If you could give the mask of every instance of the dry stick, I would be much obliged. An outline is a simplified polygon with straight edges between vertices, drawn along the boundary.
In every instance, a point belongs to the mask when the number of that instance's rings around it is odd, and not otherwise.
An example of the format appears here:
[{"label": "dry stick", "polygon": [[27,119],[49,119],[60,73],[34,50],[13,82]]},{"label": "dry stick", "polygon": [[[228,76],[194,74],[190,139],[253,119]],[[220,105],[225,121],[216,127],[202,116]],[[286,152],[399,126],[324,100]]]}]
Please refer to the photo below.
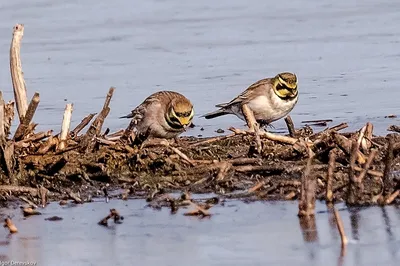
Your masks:
[{"label": "dry stick", "polygon": [[83,119],[82,120],[70,133],[70,137],[73,138],[75,138],[89,123],[96,114],[97,113],[93,113],[91,114],[90,114]]},{"label": "dry stick", "polygon": [[[111,99],[115,90],[115,88],[114,87],[110,87],[109,91],[107,94],[106,99],[101,112],[102,116],[100,116],[104,119],[100,119],[98,123],[100,124],[96,127],[96,131],[95,135],[98,136],[100,135],[102,126],[104,122],[104,120],[108,114],[110,110],[109,105],[111,101]],[[96,118],[97,119],[99,116]]]},{"label": "dry stick", "polygon": [[101,111],[97,116],[84,136],[81,142],[81,149],[85,151],[90,150],[93,146],[94,145],[93,140],[94,137],[99,135],[101,131],[101,129],[105,119],[110,111],[109,104],[111,100],[113,93],[115,89],[114,87],[111,87],[108,93],[103,107]]},{"label": "dry stick", "polygon": [[366,131],[366,127],[367,127],[366,125],[360,130],[357,142],[358,147],[360,147],[364,138],[365,133]]},{"label": "dry stick", "polygon": [[4,107],[4,120],[3,120],[5,136],[7,137],[9,136],[12,123],[12,122],[14,118],[14,103],[13,101],[9,101]]},{"label": "dry stick", "polygon": [[59,150],[61,150],[65,149],[67,137],[69,132],[70,122],[71,124],[71,119],[73,108],[73,104],[67,104],[65,108],[61,130],[60,137]]},{"label": "dry stick", "polygon": [[391,135],[389,135],[388,140],[388,146],[387,148],[384,163],[385,161],[385,166],[383,176],[383,197],[387,197],[391,194],[393,189],[392,180],[390,176],[393,161],[394,153],[393,155],[394,141],[394,137]]},{"label": "dry stick", "polygon": [[[269,132],[261,132],[259,133],[261,138],[265,138],[270,140],[284,143],[289,144],[294,144],[298,141],[297,139],[281,135],[274,134]],[[238,129],[231,127],[228,129],[236,134],[243,134],[241,135],[254,134],[251,132],[249,132]]]},{"label": "dry stick", "polygon": [[248,193],[251,193],[256,191],[261,188],[261,187],[265,185],[265,181],[262,181],[258,183],[252,187],[248,189]]},{"label": "dry stick", "polygon": [[365,137],[363,139],[361,143],[361,147],[362,149],[365,153],[370,149],[372,144],[371,140],[373,136],[373,124],[369,122],[367,122],[366,127],[365,133]]},{"label": "dry stick", "polygon": [[31,101],[21,123],[19,125],[14,135],[14,140],[17,141],[19,140],[25,135],[30,123],[31,122],[36,110],[38,105],[40,101],[40,98],[39,93],[35,92],[34,96],[33,96]]},{"label": "dry stick", "polygon": [[320,132],[314,134],[309,137],[312,140],[314,140],[318,138],[323,135],[328,135],[332,133],[332,132],[336,132],[346,128],[348,127],[348,124],[346,123],[341,123],[341,124],[331,127]]},{"label": "dry stick", "polygon": [[216,178],[217,181],[222,181],[225,177],[226,175],[232,167],[233,165],[230,163],[226,161],[223,162],[222,161]]},{"label": "dry stick", "polygon": [[163,140],[159,143],[162,145],[168,148],[169,148],[179,156],[185,161],[189,163],[191,166],[195,166],[195,164],[183,153],[178,149],[174,147],[170,146],[169,142],[165,140]]},{"label": "dry stick", "polygon": [[400,194],[400,190],[396,190],[396,191],[386,198],[385,203],[386,205],[387,203],[387,205],[392,203]]},{"label": "dry stick", "polygon": [[80,197],[74,193],[69,189],[67,189],[66,192],[69,197],[73,200],[76,202],[74,203],[80,204],[84,202],[80,199]]},{"label": "dry stick", "polygon": [[31,206],[35,208],[38,208],[38,206],[33,202],[29,200],[25,197],[23,196],[19,196],[19,200],[20,199],[25,202]]},{"label": "dry stick", "polygon": [[329,153],[329,157],[328,170],[327,177],[326,196],[326,201],[328,202],[332,202],[333,199],[332,184],[334,174],[335,166],[337,151],[336,149],[332,149]]},{"label": "dry stick", "polygon": [[292,117],[288,115],[284,120],[285,120],[288,130],[290,137],[293,137],[294,138],[296,133],[293,121],[291,118]]},{"label": "dry stick", "polygon": [[315,205],[316,179],[314,175],[310,175],[311,172],[312,162],[314,155],[310,148],[304,143],[307,148],[309,158],[308,158],[306,167],[303,173],[301,183],[301,192],[299,204],[299,209],[298,216],[307,216],[314,215],[315,209]]},{"label": "dry stick", "polygon": [[9,229],[10,233],[17,233],[18,231],[17,227],[14,225],[11,219],[12,218],[7,217],[5,220],[4,225],[4,227],[7,227]]},{"label": "dry stick", "polygon": [[[351,153],[352,141],[345,137],[335,132],[333,134],[334,139],[336,143],[346,154],[350,155]],[[364,154],[359,151],[357,146],[356,155],[358,156],[356,157],[358,162],[361,164],[364,164],[366,160]]]},{"label": "dry stick", "polygon": [[348,171],[349,179],[348,188],[347,203],[350,204],[355,204],[357,201],[361,191],[360,192],[361,185],[358,181],[358,180],[355,176],[355,169],[354,169],[357,156],[357,152],[359,147],[357,142],[352,140],[351,145],[350,159],[349,166],[349,173]]},{"label": "dry stick", "polygon": [[365,163],[361,172],[357,178],[358,182],[362,183],[363,180],[368,171],[368,169],[373,161],[375,157],[378,152],[378,150],[377,149],[373,149],[370,154],[368,158],[367,159],[366,163]]},{"label": "dry stick", "polygon": [[[367,173],[372,176],[379,178],[382,178],[383,177],[383,173],[375,170],[367,170]],[[355,170],[359,172],[363,171],[363,168],[356,166],[355,165],[354,170]]]},{"label": "dry stick", "polygon": [[[137,123],[135,119],[132,119],[129,124],[128,126],[125,130],[123,134],[120,138],[120,140],[122,143],[126,143],[131,135],[133,134],[133,131]],[[133,140],[135,137],[134,135]]]},{"label": "dry stick", "polygon": [[213,142],[224,140],[232,137],[236,135],[237,134],[230,134],[230,135],[215,137],[211,138],[196,142],[190,145],[191,147],[195,147],[200,145],[209,144]]},{"label": "dry stick", "polygon": [[248,106],[247,104],[243,104],[242,107],[242,111],[246,121],[248,127],[250,131],[252,131],[256,132],[256,129],[258,129],[258,124],[255,119],[254,114]]},{"label": "dry stick", "polygon": [[28,109],[27,97],[26,88],[21,65],[20,52],[21,41],[23,37],[24,31],[24,24],[16,24],[13,29],[13,36],[10,49],[10,68],[13,87],[16,104],[20,122],[21,123],[23,122],[25,115]]},{"label": "dry stick", "polygon": [[253,111],[249,108],[247,104],[243,104],[242,107],[242,111],[243,113],[248,126],[250,128],[250,132],[254,132],[255,135],[257,152],[260,153],[262,150],[262,145],[260,135],[260,129],[258,124],[256,121]]},{"label": "dry stick", "polygon": [[37,196],[38,194],[38,190],[34,188],[28,187],[19,186],[5,185],[0,185],[0,191],[12,192],[21,193],[29,193],[33,196]]},{"label": "dry stick", "polygon": [[32,142],[36,142],[44,139],[51,136],[53,132],[54,131],[50,130],[46,132],[41,132],[34,134],[28,138],[21,140],[17,142],[15,142],[15,146],[18,147],[23,147],[23,146]]},{"label": "dry stick", "polygon": [[49,137],[43,145],[37,150],[37,154],[44,154],[48,152],[52,147],[56,146],[58,142],[58,138],[54,137],[51,134]]}]

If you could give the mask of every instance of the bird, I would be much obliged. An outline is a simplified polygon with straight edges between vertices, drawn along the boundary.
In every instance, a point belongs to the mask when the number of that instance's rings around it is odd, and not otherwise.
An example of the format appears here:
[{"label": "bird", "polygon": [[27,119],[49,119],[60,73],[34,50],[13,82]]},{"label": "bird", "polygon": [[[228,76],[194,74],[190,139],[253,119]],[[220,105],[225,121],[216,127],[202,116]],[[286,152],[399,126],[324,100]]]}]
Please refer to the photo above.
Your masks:
[{"label": "bird", "polygon": [[242,110],[243,105],[246,104],[253,113],[256,120],[260,127],[266,126],[275,121],[280,119],[288,114],[295,106],[298,100],[298,88],[297,90],[298,80],[296,74],[287,72],[282,72],[271,78],[262,79],[254,83],[230,102],[226,103],[217,104],[218,110],[202,115],[206,119],[210,119],[229,114],[235,115],[242,120],[247,122]]},{"label": "bird", "polygon": [[127,115],[120,117],[121,118],[132,118],[131,122],[134,126],[133,129],[136,134],[143,137],[148,138],[176,139],[180,134],[184,132],[191,123],[194,116],[194,110],[192,102],[181,94],[173,91],[158,91],[149,96],[139,105]]}]

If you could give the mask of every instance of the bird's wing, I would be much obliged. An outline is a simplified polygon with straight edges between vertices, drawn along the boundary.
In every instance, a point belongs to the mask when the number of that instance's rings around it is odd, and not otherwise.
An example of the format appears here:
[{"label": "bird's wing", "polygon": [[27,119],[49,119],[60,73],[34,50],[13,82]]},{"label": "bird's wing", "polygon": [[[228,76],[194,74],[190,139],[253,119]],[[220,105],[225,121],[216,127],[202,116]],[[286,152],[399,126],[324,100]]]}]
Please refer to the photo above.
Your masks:
[{"label": "bird's wing", "polygon": [[260,95],[258,94],[259,89],[260,91],[265,89],[265,85],[268,85],[267,86],[271,84],[271,80],[270,78],[266,78],[258,81],[249,86],[249,87],[235,98],[229,102],[216,105],[216,107],[226,108],[236,104],[239,104],[246,103]]}]

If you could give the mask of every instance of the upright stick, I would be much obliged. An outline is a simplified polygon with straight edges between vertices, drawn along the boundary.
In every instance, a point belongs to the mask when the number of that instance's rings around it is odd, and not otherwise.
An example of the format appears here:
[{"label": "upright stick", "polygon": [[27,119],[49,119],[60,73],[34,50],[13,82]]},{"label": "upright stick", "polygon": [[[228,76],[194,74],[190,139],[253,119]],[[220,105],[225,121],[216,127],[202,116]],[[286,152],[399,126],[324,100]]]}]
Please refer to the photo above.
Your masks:
[{"label": "upright stick", "polygon": [[64,149],[66,144],[65,144],[69,131],[71,120],[72,113],[73,109],[73,104],[67,104],[64,112],[63,119],[60,136],[60,140],[59,149],[62,150]]},{"label": "upright stick", "polygon": [[15,100],[20,122],[21,124],[28,108],[26,88],[21,65],[20,52],[21,41],[23,37],[24,29],[24,24],[15,24],[13,31],[13,36],[10,49],[10,68],[13,87]]},{"label": "upright stick", "polygon": [[26,130],[27,130],[29,125],[32,120],[35,113],[38,105],[40,101],[40,97],[39,93],[36,92],[32,98],[25,115],[22,120],[17,129],[14,135],[14,140],[17,141],[23,138],[24,135]]}]

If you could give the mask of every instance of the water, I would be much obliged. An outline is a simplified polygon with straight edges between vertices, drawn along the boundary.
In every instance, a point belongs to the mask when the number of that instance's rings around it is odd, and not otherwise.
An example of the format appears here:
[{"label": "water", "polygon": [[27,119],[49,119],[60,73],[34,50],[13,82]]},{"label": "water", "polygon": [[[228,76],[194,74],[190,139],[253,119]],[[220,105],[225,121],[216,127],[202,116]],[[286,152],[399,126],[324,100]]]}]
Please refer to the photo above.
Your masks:
[{"label": "water", "polygon": [[[299,77],[300,100],[291,115],[297,127],[303,120],[333,119],[333,124],[348,122],[351,130],[359,128],[369,120],[374,124],[376,134],[386,134],[387,125],[399,123],[399,118],[385,119],[385,115],[398,114],[399,81],[400,2],[390,0],[374,1],[337,0],[332,3],[302,0],[294,0],[284,4],[265,0],[178,1],[152,0],[132,1],[124,0],[104,1],[17,0],[0,2],[0,86],[6,100],[13,99],[8,63],[12,28],[16,23],[25,23],[25,33],[22,45],[22,62],[29,98],[36,91],[40,92],[41,101],[34,119],[39,125],[38,130],[59,130],[65,103],[74,103],[73,126],[89,113],[100,111],[110,85],[117,88],[111,103],[111,111],[105,123],[113,131],[126,127],[129,121],[119,119],[155,91],[165,89],[180,91],[193,101],[196,111],[195,128],[188,131],[187,135],[213,136],[218,128],[243,127],[243,122],[232,116],[211,120],[199,119],[200,115],[213,110],[216,103],[228,101],[254,82],[282,71],[294,71]],[[65,219],[60,222],[49,222],[40,217],[32,217],[27,220],[15,219],[21,232],[8,238],[3,230],[1,252],[4,259],[40,261],[44,265],[130,265],[134,263],[140,265],[228,265],[261,264],[337,265],[339,256],[339,242],[336,230],[330,227],[326,212],[317,216],[318,242],[304,243],[297,218],[295,203],[255,203],[247,205],[235,203],[229,208],[215,207],[216,214],[209,220],[200,221],[180,215],[170,216],[167,211],[154,212],[143,208],[143,201],[113,203],[127,218],[125,223],[108,229],[95,225],[112,204],[90,204],[68,209],[52,205],[45,210],[46,215],[60,215]],[[353,234],[348,211],[341,212],[347,229],[352,239],[344,260],[345,265],[393,265],[399,258],[399,210],[390,207],[359,210],[358,232]],[[282,120],[273,124],[278,131],[286,128]]]},{"label": "water", "polygon": [[[374,122],[376,134],[386,134],[387,125],[399,123],[399,119],[384,119],[386,115],[398,113],[399,83],[399,40],[400,3],[393,1],[355,1],[341,0],[330,3],[301,0],[294,0],[287,4],[278,4],[274,1],[254,0],[197,1],[159,0],[133,1],[124,0],[104,1],[17,0],[0,2],[0,88],[4,91],[6,100],[12,98],[8,59],[12,28],[16,22],[25,23],[25,33],[22,46],[22,60],[29,98],[38,90],[41,94],[41,101],[35,120],[43,130],[60,128],[65,103],[74,103],[73,125],[77,124],[87,113],[100,111],[109,87],[115,85],[117,89],[111,104],[111,111],[105,125],[115,130],[126,127],[129,121],[117,118],[126,114],[150,94],[160,89],[170,89],[184,93],[195,105],[197,115],[194,122],[198,127],[188,132],[188,135],[215,135],[215,129],[232,126],[243,127],[243,122],[233,116],[210,120],[200,119],[200,115],[213,110],[216,103],[229,101],[253,82],[281,71],[294,71],[299,77],[300,101],[291,114],[296,125],[300,126],[302,120],[323,119],[334,119],[333,123],[350,122],[350,129],[360,128],[367,121]],[[277,130],[285,129],[283,120],[273,124]]]},{"label": "water", "polygon": [[[396,207],[356,209],[350,211],[338,205],[349,241],[344,258],[340,256],[340,237],[330,214],[324,204],[317,204],[316,228],[302,232],[297,215],[297,202],[260,202],[247,204],[236,201],[227,201],[224,206],[217,205],[210,209],[212,217],[202,219],[182,215],[189,210],[181,209],[173,216],[166,207],[158,212],[146,206],[145,200],[133,200],[127,201],[113,200],[107,204],[103,200],[74,207],[61,207],[56,203],[52,203],[43,211],[43,215],[23,219],[20,210],[1,212],[14,215],[13,219],[20,232],[11,236],[4,230],[0,230],[0,239],[4,239],[0,247],[1,260],[25,261],[36,262],[40,265],[222,265],[341,265],[384,265],[397,265],[400,255],[400,212]],[[96,223],[107,215],[109,208],[116,208],[124,218],[123,223],[118,225],[109,220],[109,227],[100,226]],[[45,221],[44,219],[56,215],[62,217],[62,221]]]}]

